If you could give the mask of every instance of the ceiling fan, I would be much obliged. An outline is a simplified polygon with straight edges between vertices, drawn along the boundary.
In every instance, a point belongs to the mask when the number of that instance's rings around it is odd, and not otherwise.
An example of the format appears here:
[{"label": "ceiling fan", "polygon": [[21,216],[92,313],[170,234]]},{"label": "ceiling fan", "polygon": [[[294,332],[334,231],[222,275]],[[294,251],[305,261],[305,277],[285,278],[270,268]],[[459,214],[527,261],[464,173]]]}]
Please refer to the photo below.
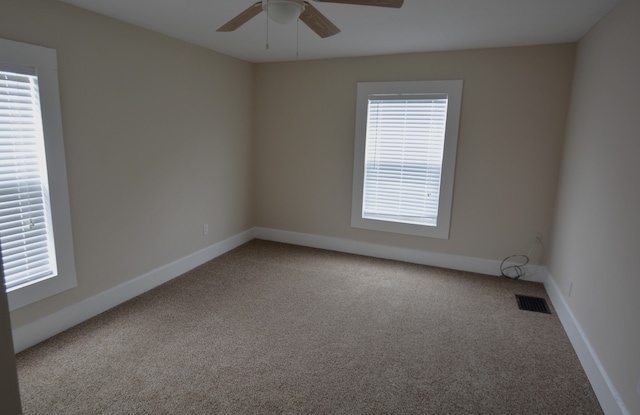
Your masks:
[{"label": "ceiling fan", "polygon": [[[218,32],[228,32],[236,30],[264,10],[270,19],[278,23],[284,24],[299,19],[322,38],[330,37],[341,31],[328,19],[307,1],[301,0],[262,0],[257,2],[217,29]],[[395,8],[400,8],[403,4],[405,0],[313,0],[317,2],[349,4],[354,5],[373,6]]]}]

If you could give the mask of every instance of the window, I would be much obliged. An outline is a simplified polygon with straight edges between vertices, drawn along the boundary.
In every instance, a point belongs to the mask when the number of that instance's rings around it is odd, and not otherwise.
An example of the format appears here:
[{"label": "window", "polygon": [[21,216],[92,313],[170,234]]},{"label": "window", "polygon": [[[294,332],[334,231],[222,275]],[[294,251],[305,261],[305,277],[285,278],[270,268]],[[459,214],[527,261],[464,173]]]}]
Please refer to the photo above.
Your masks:
[{"label": "window", "polygon": [[11,310],[15,309],[76,286],[76,278],[72,239],[57,76],[56,50],[0,39],[0,242],[3,276]]},{"label": "window", "polygon": [[448,239],[452,203],[454,175],[462,90],[462,81],[426,81],[410,82],[358,83],[352,213],[352,227],[437,238]]}]

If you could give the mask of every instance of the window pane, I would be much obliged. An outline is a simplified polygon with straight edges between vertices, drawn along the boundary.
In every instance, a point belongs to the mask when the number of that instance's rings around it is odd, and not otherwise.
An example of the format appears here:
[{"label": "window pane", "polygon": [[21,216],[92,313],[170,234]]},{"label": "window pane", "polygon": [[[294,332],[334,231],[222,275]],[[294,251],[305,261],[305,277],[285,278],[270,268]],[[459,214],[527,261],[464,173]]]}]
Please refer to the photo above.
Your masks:
[{"label": "window pane", "polygon": [[0,70],[0,242],[2,246],[2,257],[7,291],[56,275],[56,265],[53,244],[49,206],[48,186],[37,76],[4,70]]},{"label": "window pane", "polygon": [[362,217],[368,219],[375,219],[436,227],[437,223],[448,98],[427,99],[423,98],[403,99],[385,97],[381,99],[370,97],[368,107]]}]

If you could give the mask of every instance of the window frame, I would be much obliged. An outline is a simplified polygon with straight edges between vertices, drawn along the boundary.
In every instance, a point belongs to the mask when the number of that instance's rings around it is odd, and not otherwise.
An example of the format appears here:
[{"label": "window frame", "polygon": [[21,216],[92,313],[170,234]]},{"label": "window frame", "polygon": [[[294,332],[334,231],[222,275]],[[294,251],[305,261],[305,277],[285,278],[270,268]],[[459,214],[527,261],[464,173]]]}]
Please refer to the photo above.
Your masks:
[{"label": "window frame", "polygon": [[53,232],[55,240],[57,267],[58,271],[56,276],[14,289],[8,292],[9,307],[11,311],[67,290],[77,286],[77,280],[73,244],[65,153],[64,146],[58,82],[57,52],[53,49],[0,38],[0,61],[9,65],[19,65],[35,68],[38,80],[43,128]]},{"label": "window frame", "polygon": [[[457,149],[462,98],[463,80],[442,80],[436,81],[362,82],[357,83],[357,95],[353,177],[351,226],[357,228],[440,239],[449,239]],[[413,224],[377,219],[362,218],[365,168],[365,156],[367,141],[367,125],[369,105],[369,96],[374,95],[386,95],[397,96],[402,94],[413,95],[422,95],[447,96],[447,114],[439,199],[438,204],[438,214],[436,226]]]}]

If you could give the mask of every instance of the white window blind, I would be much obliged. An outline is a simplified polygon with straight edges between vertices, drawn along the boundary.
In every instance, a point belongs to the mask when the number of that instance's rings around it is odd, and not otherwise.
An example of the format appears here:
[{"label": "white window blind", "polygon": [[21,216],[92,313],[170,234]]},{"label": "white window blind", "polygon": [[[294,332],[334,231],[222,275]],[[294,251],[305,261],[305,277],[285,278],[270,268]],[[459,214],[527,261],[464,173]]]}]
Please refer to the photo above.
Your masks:
[{"label": "white window blind", "polygon": [[2,260],[6,287],[8,291],[57,275],[49,203],[48,184],[41,112],[37,77],[33,68],[2,65],[0,69],[0,242],[2,249]]},{"label": "white window blind", "polygon": [[447,111],[448,99],[446,95],[410,96],[404,95],[390,96],[386,95],[380,96],[370,95],[368,105],[362,209],[362,218],[430,226],[437,226]]}]

